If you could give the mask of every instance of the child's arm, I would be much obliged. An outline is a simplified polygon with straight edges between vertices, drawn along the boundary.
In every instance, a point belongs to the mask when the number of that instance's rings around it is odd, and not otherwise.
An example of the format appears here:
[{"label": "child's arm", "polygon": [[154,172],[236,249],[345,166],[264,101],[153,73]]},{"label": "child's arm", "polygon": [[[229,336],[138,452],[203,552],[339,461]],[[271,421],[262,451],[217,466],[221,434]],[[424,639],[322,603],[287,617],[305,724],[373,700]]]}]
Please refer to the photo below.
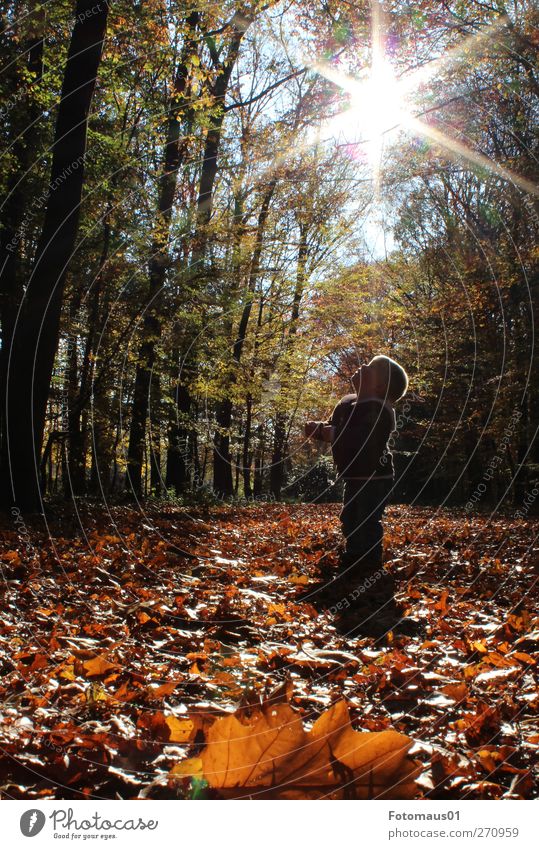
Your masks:
[{"label": "child's arm", "polygon": [[332,425],[327,422],[316,422],[312,421],[305,424],[305,434],[307,438],[311,438],[330,443],[332,440]]}]

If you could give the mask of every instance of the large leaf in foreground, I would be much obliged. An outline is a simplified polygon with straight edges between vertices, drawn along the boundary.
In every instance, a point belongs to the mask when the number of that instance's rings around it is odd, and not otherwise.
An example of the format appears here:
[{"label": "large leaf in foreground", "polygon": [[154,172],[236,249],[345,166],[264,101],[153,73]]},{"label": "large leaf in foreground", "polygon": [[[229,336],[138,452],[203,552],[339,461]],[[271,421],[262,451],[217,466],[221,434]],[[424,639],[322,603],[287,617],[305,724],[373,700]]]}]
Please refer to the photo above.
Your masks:
[{"label": "large leaf in foreground", "polygon": [[[210,786],[226,797],[264,796],[274,798],[413,798],[416,793],[414,779],[417,774],[417,765],[408,755],[413,740],[395,731],[357,732],[351,726],[346,702],[341,701],[325,712],[308,732],[304,729],[300,715],[287,704],[265,704],[248,719],[235,715],[217,720],[208,731],[206,744],[196,765]],[[179,764],[177,773],[185,776],[187,764]]]}]

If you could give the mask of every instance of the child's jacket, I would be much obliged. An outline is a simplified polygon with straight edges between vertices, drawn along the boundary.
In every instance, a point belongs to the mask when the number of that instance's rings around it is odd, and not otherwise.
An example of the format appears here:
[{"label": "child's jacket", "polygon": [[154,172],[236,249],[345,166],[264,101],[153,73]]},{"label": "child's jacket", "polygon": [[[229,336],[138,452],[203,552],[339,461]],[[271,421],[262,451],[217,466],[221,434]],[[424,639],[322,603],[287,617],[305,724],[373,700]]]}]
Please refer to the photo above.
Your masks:
[{"label": "child's jacket", "polygon": [[388,443],[391,434],[396,428],[395,412],[390,403],[375,397],[358,400],[356,394],[348,394],[336,406],[328,423],[332,426],[331,443],[333,458],[340,476],[346,479],[394,478],[393,458]]}]

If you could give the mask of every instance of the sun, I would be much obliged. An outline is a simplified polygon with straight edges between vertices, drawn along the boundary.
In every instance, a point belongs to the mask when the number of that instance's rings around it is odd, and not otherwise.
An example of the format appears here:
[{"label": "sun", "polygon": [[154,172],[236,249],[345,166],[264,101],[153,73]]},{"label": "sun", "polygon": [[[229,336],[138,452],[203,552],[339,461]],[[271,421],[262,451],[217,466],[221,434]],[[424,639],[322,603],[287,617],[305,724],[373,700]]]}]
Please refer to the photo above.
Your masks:
[{"label": "sun", "polygon": [[[309,67],[348,95],[349,107],[321,124],[307,143],[325,138],[350,147],[353,156],[360,161],[367,161],[371,169],[377,196],[379,192],[382,156],[386,143],[394,141],[394,136],[402,130],[409,136],[421,137],[436,145],[451,160],[469,166],[485,169],[529,194],[539,197],[539,185],[516,173],[465,144],[451,132],[442,132],[432,120],[421,120],[421,92],[424,86],[444,71],[459,63],[471,61],[476,51],[480,56],[482,48],[505,27],[507,20],[505,14],[479,31],[464,39],[460,44],[417,69],[409,71],[397,78],[384,47],[381,9],[379,0],[373,0],[372,50],[370,67],[363,77],[355,78],[338,69],[335,65],[325,62],[308,62]],[[439,107],[431,107],[427,110],[430,114],[443,106],[443,101]]]},{"label": "sun", "polygon": [[386,52],[385,23],[385,14],[380,0],[372,0],[371,41],[371,56],[370,65],[359,78],[355,78],[325,64],[316,70],[348,94],[350,107],[329,121],[326,128],[328,135],[341,138],[349,145],[356,158],[366,160],[372,172],[375,183],[378,186],[385,141],[390,141],[391,130],[396,130],[410,114],[405,88],[397,79]]},{"label": "sun", "polygon": [[385,143],[392,141],[392,136],[406,123],[410,113],[408,102],[408,93],[397,79],[392,65],[382,53],[375,52],[369,69],[362,77],[355,79],[339,72],[335,69],[327,66],[317,65],[315,69],[347,93],[350,106],[325,122],[320,131],[325,138],[332,138],[339,144],[349,146],[356,158],[366,160],[376,179],[379,173]]},{"label": "sun", "polygon": [[405,119],[406,111],[403,94],[400,90],[392,67],[386,60],[381,59],[372,65],[367,79],[351,92],[351,108],[348,114],[352,125],[351,129],[356,129],[359,137],[357,141],[362,141],[366,157],[373,171],[379,172],[384,145],[384,140],[388,138],[392,130],[397,130]]}]

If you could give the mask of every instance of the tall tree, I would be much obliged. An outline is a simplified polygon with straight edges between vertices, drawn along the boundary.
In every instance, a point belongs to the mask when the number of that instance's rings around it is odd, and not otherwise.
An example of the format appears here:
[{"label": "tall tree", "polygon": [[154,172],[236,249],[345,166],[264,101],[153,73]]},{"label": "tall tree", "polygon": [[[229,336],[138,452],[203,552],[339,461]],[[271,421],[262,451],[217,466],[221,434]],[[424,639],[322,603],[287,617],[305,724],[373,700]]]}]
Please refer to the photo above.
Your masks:
[{"label": "tall tree", "polygon": [[194,57],[197,57],[197,29],[200,19],[200,12],[192,11],[186,18],[183,45],[175,75],[169,106],[162,169],[160,177],[155,225],[149,262],[148,297],[143,319],[142,338],[137,364],[129,441],[127,475],[132,490],[139,497],[142,493],[142,471],[151,382],[156,353],[156,348],[161,332],[163,293],[169,259],[169,243],[172,214],[178,179],[188,148],[186,138],[191,129],[194,113],[189,101],[190,93],[190,73]]},{"label": "tall tree", "polygon": [[254,247],[250,262],[248,277],[237,333],[232,348],[232,368],[225,387],[223,400],[218,403],[216,413],[216,430],[214,438],[213,467],[213,485],[215,492],[228,497],[234,493],[230,444],[230,431],[233,409],[233,390],[237,380],[258,280],[265,231],[271,200],[275,191],[278,177],[274,175],[268,182],[263,193],[256,226]]},{"label": "tall tree", "polygon": [[70,259],[76,247],[80,206],[84,181],[84,162],[89,114],[104,43],[109,9],[109,0],[78,0],[75,11],[75,19],[64,76],[55,132],[48,202],[35,260],[11,339],[4,340],[8,353],[8,365],[5,380],[5,426],[2,442],[0,468],[3,503],[16,503],[22,509],[35,509],[40,505],[39,467],[49,389],[58,342],[64,285]]},{"label": "tall tree", "polygon": [[[205,259],[208,237],[208,227],[212,213],[214,186],[218,171],[218,158],[225,115],[225,101],[232,73],[238,57],[242,40],[253,20],[253,15],[243,8],[235,11],[232,17],[222,29],[227,46],[217,51],[212,35],[206,32],[206,41],[209,45],[213,79],[209,89],[210,107],[209,127],[206,134],[200,175],[195,230],[191,260],[192,267],[197,275]],[[132,491],[139,497],[142,492],[142,469],[144,453],[151,373],[156,351],[156,345],[161,333],[161,325],[159,304],[155,305],[147,315],[143,332],[144,339],[141,350],[141,360],[137,369],[128,452],[128,478]],[[159,290],[151,289],[152,301],[159,297]],[[191,358],[195,353],[190,345]],[[190,364],[186,363],[184,369],[189,370]],[[192,51],[186,56],[191,59]]]}]

